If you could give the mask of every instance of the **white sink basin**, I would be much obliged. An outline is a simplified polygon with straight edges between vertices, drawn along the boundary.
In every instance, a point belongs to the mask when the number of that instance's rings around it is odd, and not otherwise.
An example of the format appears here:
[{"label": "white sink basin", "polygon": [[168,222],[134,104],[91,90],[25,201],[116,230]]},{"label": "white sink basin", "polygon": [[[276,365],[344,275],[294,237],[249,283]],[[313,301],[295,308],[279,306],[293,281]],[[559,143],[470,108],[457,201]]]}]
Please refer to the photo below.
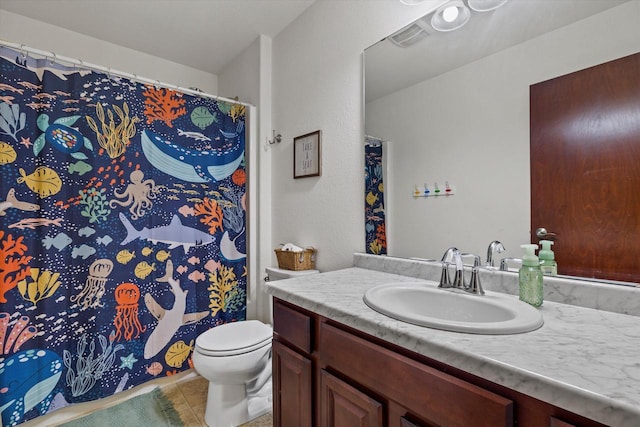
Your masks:
[{"label": "white sink basin", "polygon": [[363,300],[373,310],[396,319],[421,326],[451,331],[480,334],[512,334],[528,332],[538,329],[543,325],[543,319],[539,310],[515,298],[498,293],[488,292],[482,296],[469,294],[461,290],[444,289],[438,288],[436,282],[396,282],[377,286],[366,291]]}]

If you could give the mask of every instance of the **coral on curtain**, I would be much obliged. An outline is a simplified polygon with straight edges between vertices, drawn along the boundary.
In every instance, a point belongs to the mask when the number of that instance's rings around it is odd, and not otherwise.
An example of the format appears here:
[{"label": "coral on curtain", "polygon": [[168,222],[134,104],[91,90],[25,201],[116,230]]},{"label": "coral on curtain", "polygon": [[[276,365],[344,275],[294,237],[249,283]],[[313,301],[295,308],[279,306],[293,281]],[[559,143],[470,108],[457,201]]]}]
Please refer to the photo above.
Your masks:
[{"label": "coral on curtain", "polygon": [[384,203],[383,157],[383,150],[382,141],[371,137],[367,137],[365,145],[365,234],[366,238],[365,243],[367,253],[383,255],[387,253],[386,229]]},{"label": "coral on curtain", "polygon": [[172,375],[190,367],[195,337],[206,330],[222,323],[246,319],[246,239],[245,106],[209,99],[88,70],[69,67],[0,46],[0,354],[0,412],[3,426],[13,426],[71,403],[93,400],[127,389],[159,376]]}]

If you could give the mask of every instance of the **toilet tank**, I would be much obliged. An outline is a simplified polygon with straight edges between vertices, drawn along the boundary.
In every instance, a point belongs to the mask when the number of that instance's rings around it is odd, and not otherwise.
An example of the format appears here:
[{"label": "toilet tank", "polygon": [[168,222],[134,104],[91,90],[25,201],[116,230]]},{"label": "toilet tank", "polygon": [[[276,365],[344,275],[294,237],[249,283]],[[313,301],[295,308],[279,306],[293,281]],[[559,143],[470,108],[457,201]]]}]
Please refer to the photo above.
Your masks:
[{"label": "toilet tank", "polygon": [[320,272],[317,270],[289,270],[273,267],[265,267],[266,274],[265,281],[273,281],[285,279],[298,277],[313,274],[317,274]]}]

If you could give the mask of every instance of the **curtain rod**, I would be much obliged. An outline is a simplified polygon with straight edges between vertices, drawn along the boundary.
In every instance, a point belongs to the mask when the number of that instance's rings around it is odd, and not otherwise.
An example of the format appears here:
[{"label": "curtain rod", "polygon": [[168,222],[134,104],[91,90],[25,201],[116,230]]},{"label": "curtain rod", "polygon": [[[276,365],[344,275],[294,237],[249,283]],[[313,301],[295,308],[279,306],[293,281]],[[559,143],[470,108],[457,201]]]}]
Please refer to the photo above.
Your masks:
[{"label": "curtain rod", "polygon": [[239,101],[179,86],[143,77],[133,74],[89,63],[82,60],[59,55],[50,51],[45,51],[0,39],[0,45],[8,47],[18,51],[20,53],[34,54],[56,62],[65,62],[82,68],[95,70],[111,75],[127,78],[141,83],[145,83],[176,90],[193,95],[251,107],[254,105]]}]

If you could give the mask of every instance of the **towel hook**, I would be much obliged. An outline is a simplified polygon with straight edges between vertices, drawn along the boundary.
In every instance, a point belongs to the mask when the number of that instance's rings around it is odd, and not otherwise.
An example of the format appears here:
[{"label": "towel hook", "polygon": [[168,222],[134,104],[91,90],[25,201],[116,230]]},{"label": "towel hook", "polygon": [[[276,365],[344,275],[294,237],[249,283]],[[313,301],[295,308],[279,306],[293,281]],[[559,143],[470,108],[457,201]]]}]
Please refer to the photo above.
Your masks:
[{"label": "towel hook", "polygon": [[273,135],[273,139],[271,140],[268,139],[267,141],[269,145],[274,145],[272,144],[280,143],[282,140],[282,136],[281,134],[277,134],[276,136],[276,131],[274,130],[272,130]]}]

